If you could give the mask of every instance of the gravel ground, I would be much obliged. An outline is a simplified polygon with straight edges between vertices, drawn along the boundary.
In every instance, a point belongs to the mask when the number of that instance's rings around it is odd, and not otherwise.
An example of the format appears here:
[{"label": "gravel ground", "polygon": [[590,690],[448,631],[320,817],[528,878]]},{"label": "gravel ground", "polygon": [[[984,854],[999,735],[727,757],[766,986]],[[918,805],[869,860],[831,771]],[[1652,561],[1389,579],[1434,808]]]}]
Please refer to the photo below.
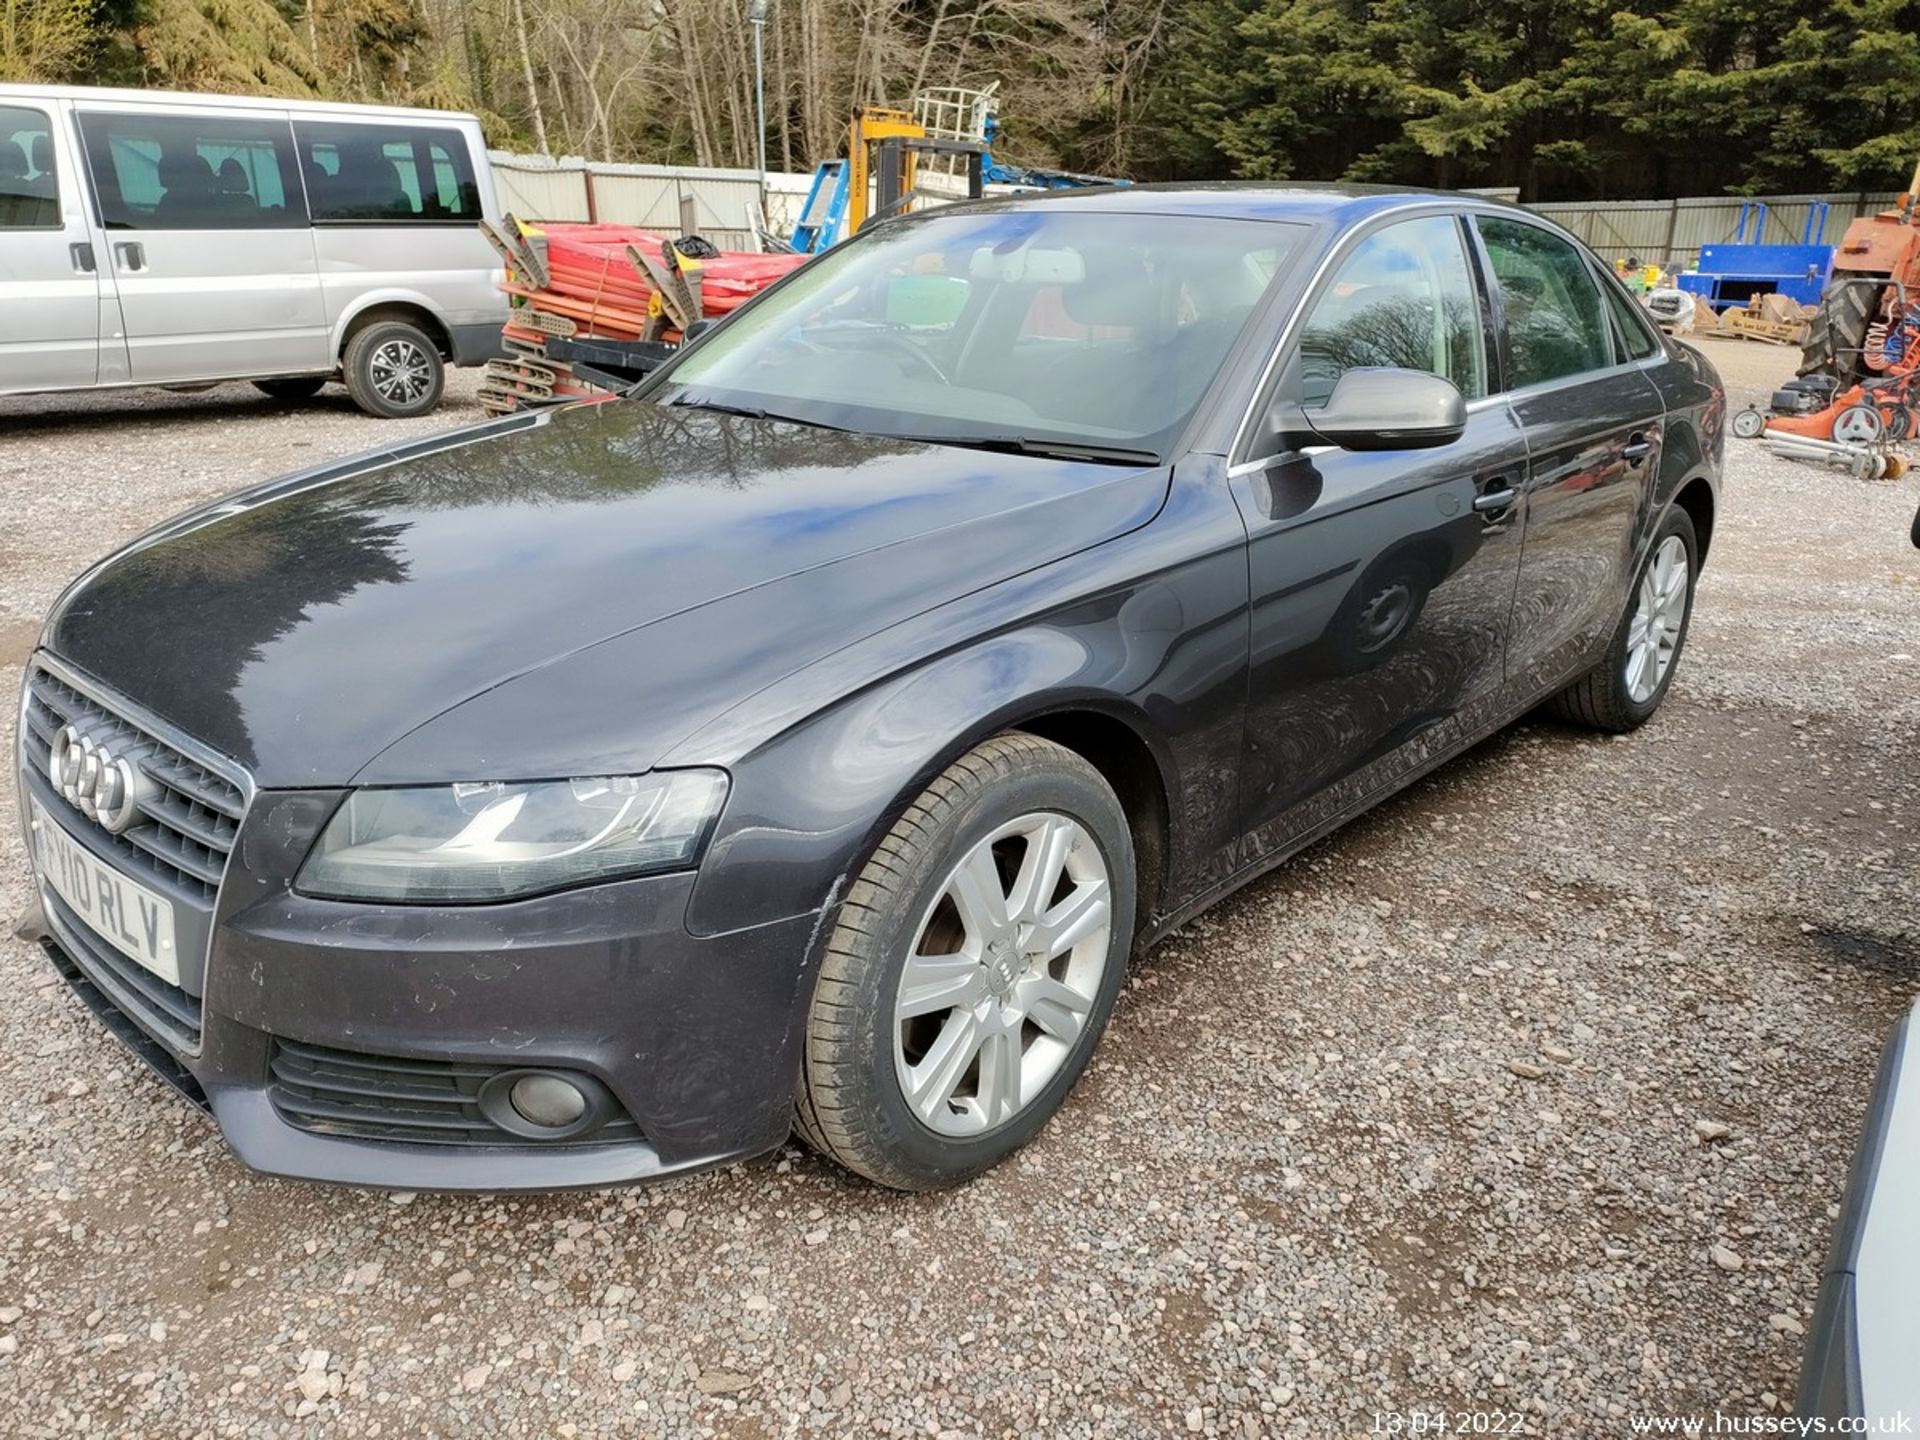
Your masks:
[{"label": "gravel ground", "polygon": [[[0,1144],[0,1406],[14,1435],[1323,1435],[1367,1432],[1387,1409],[1519,1411],[1534,1434],[1619,1434],[1635,1412],[1757,1412],[1789,1405],[1823,1255],[1884,1033],[1920,983],[1915,737],[1920,725],[1920,555],[1906,541],[1920,480],[1867,486],[1736,445],[1690,646],[1666,708],[1637,736],[1608,740],[1536,723],[1515,727],[1175,935],[1138,967],[1087,1082],[1038,1144],[959,1194],[905,1198],[860,1186],[801,1151],[652,1189],[516,1199],[392,1195],[297,1186],[244,1172],[203,1119],[115,1047],[23,942],[0,941]],[[11,695],[42,611],[68,576],[115,541],[194,499],[397,433],[334,404],[285,408],[230,386],[203,396],[0,402],[0,685]],[[1787,352],[1708,342],[1739,399],[1785,375]],[[27,877],[9,794],[0,801],[0,912],[25,904]]]}]

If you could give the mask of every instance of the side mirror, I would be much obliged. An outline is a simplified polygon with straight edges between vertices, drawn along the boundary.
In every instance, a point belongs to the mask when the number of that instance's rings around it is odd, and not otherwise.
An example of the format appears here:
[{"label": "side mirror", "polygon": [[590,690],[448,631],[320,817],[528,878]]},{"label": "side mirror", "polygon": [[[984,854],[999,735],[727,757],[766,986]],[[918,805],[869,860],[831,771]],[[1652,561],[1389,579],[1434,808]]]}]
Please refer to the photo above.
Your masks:
[{"label": "side mirror", "polygon": [[1448,445],[1462,437],[1466,422],[1465,401],[1455,384],[1432,373],[1398,368],[1350,368],[1340,376],[1323,408],[1299,413],[1318,440],[1353,452],[1430,448]]},{"label": "side mirror", "polygon": [[714,328],[718,320],[704,317],[692,321],[686,328],[682,336],[682,344],[689,344]]}]

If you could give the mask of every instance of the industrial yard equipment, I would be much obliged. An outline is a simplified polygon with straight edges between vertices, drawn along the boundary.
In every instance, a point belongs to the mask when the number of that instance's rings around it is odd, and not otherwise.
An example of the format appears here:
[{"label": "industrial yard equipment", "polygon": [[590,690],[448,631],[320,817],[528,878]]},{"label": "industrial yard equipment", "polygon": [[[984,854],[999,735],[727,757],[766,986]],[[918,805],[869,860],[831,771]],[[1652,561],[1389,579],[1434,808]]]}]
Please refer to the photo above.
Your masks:
[{"label": "industrial yard equipment", "polygon": [[857,232],[869,218],[884,218],[907,208],[917,195],[941,201],[980,197],[987,183],[1034,189],[1058,189],[1129,183],[1124,180],[1053,169],[1017,166],[995,158],[990,144],[1000,133],[995,84],[985,88],[937,87],[917,92],[910,111],[869,107],[856,112],[849,128],[846,158],[820,162],[790,242],[792,250],[809,254],[820,252]]},{"label": "industrial yard equipment", "polygon": [[505,228],[481,227],[505,263],[504,289],[509,297],[509,317],[501,335],[506,357],[490,362],[479,394],[484,406],[497,414],[527,405],[587,397],[623,388],[654,365],[693,328],[732,311],[805,261],[800,255],[726,254],[696,235],[672,239],[628,226],[592,224],[527,225],[508,214]]},{"label": "industrial yard equipment", "polygon": [[1743,305],[1760,295],[1780,294],[1801,304],[1817,304],[1826,284],[1833,261],[1833,248],[1822,243],[1830,209],[1826,202],[1815,202],[1810,208],[1798,244],[1761,244],[1770,213],[1765,203],[1751,200],[1742,204],[1733,242],[1703,245],[1695,272],[1679,275],[1678,288],[1701,296],[1717,311]]},{"label": "industrial yard equipment", "polygon": [[882,218],[901,212],[920,191],[917,186],[918,169],[924,159],[959,164],[964,182],[964,193],[935,193],[935,199],[979,198],[982,193],[986,147],[985,141],[929,134],[925,124],[907,111],[868,107],[857,112],[849,125],[847,158],[824,162],[818,167],[790,243],[795,252],[816,254],[857,232],[871,218]]},{"label": "industrial yard equipment", "polygon": [[1920,287],[1920,172],[1919,163],[1896,208],[1852,221],[1833,256],[1833,272],[1803,351],[1801,374],[1828,374],[1845,385],[1892,368],[1903,358],[1897,348],[1889,354],[1890,337],[1897,347],[1907,309],[1907,295]]}]

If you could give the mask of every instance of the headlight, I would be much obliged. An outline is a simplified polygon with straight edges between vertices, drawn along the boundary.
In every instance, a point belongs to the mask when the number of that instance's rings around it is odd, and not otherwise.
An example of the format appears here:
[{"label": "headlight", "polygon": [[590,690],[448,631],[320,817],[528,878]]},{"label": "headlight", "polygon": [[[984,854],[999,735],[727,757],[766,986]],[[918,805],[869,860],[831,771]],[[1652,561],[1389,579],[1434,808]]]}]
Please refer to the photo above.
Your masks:
[{"label": "headlight", "polygon": [[728,780],[723,771],[699,769],[661,772],[635,777],[598,777],[518,784],[495,782],[419,788],[366,789],[353,792],[334,815],[299,873],[296,889],[323,898],[451,903],[496,901],[605,879],[692,867],[726,796]]}]

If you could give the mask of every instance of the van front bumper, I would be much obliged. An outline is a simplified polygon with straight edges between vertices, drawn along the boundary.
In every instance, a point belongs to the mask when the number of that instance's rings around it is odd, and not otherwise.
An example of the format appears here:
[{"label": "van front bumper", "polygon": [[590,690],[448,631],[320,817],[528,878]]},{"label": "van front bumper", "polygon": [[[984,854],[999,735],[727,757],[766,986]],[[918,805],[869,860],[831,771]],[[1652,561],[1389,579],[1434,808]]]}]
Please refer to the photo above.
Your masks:
[{"label": "van front bumper", "polygon": [[[143,1015],[87,933],[41,879],[22,933],[42,943],[70,985],[107,1025],[183,1093],[209,1110],[239,1160],[264,1172],[304,1179],[415,1190],[553,1189],[644,1181],[765,1153],[788,1137],[818,914],[709,937],[690,934],[684,921],[694,876],[683,874],[619,881],[497,906],[351,904],[300,897],[291,882],[315,835],[340,798],[337,792],[260,792],[248,811],[219,893],[202,989],[199,1045],[189,1051]],[[532,1140],[494,1125],[505,1083],[524,1070],[585,1077],[605,1123],[578,1137]]]}]

